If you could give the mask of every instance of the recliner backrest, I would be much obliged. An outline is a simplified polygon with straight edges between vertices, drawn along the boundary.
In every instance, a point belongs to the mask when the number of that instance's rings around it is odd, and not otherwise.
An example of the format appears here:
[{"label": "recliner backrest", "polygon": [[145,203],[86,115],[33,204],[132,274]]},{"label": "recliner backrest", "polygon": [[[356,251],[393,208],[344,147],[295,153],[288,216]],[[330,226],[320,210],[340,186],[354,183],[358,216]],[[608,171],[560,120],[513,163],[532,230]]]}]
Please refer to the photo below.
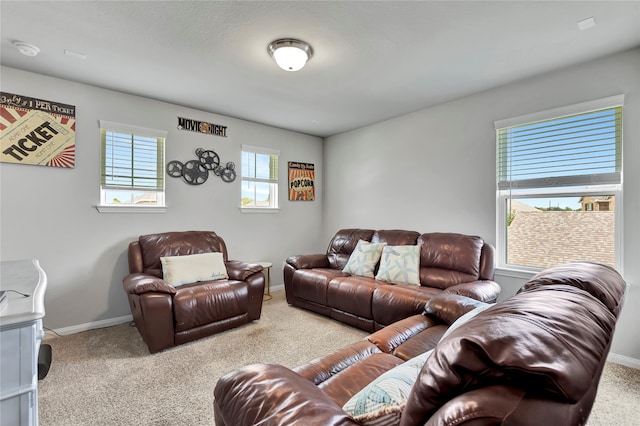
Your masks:
[{"label": "recliner backrest", "polygon": [[331,268],[342,270],[348,261],[351,254],[355,248],[359,240],[370,241],[374,233],[374,230],[364,229],[340,229],[334,236],[330,242],[327,251],[327,257]]},{"label": "recliner backrest", "polygon": [[141,254],[143,272],[162,278],[162,267],[160,257],[179,256],[213,252],[222,252],[224,261],[228,260],[227,248],[224,240],[213,231],[182,231],[180,232],[170,232],[144,235],[139,237],[138,243]]},{"label": "recliner backrest", "polygon": [[[445,289],[456,284],[483,279],[492,279],[494,266],[491,246],[485,247],[484,241],[479,237],[453,233],[426,233],[419,236],[418,243],[421,247],[420,254],[420,280],[422,285],[436,288]],[[484,255],[491,257],[490,264],[487,259],[483,259]]]}]

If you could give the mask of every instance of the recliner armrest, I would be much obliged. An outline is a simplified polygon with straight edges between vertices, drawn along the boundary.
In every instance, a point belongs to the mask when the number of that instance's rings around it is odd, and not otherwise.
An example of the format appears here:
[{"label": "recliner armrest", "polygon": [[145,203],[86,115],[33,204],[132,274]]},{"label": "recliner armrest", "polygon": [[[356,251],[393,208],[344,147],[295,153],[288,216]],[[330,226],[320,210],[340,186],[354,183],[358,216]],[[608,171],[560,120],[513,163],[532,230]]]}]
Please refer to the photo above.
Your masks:
[{"label": "recliner armrest", "polygon": [[314,384],[286,367],[274,364],[255,364],[235,370],[221,378],[217,383],[214,390],[214,418],[217,426],[247,426],[259,424],[282,425],[286,424],[297,425],[358,425],[342,409]]},{"label": "recliner armrest", "polygon": [[260,265],[236,260],[230,260],[225,263],[226,269],[230,279],[245,281],[249,277],[254,274],[261,272],[264,268]]},{"label": "recliner armrest", "polygon": [[162,279],[149,274],[139,273],[133,273],[123,277],[123,286],[126,293],[131,294],[140,294],[152,292],[158,292],[170,294],[175,294],[177,290]]},{"label": "recliner armrest", "polygon": [[326,254],[313,254],[309,255],[300,255],[290,257],[285,261],[296,269],[326,268],[330,267],[329,261]]},{"label": "recliner armrest", "polygon": [[467,282],[451,286],[444,290],[445,293],[456,294],[473,298],[482,302],[489,303],[495,303],[501,292],[501,288],[499,284],[490,280],[476,280],[478,281]]},{"label": "recliner armrest", "polygon": [[424,315],[415,315],[391,324],[381,329],[366,337],[365,339],[377,346],[382,352],[391,353],[399,346],[426,329],[439,323]]}]

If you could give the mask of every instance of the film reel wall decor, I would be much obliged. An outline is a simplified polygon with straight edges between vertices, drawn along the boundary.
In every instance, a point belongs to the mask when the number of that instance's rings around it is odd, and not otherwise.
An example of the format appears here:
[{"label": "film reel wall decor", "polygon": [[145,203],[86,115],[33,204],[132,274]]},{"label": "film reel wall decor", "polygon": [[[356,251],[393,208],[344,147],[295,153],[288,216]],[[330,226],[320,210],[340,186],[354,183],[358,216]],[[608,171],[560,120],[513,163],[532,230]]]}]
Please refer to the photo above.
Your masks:
[{"label": "film reel wall decor", "polygon": [[212,150],[205,150],[199,147],[195,152],[198,159],[190,160],[185,163],[175,160],[168,162],[166,171],[169,176],[178,178],[181,177],[189,184],[194,185],[200,185],[207,181],[210,172],[219,177],[225,182],[229,183],[234,181],[236,177],[235,166],[234,162],[228,162],[224,165],[220,164],[220,159],[217,153]]}]

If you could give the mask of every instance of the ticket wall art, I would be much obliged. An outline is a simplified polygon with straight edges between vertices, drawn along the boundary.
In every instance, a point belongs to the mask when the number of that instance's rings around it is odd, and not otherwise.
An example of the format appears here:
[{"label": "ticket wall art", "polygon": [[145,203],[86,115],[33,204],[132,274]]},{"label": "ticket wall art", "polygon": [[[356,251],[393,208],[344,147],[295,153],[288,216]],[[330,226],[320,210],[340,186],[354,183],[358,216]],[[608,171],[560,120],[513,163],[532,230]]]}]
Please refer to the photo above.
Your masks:
[{"label": "ticket wall art", "polygon": [[35,165],[54,167],[71,168],[75,167],[75,106],[3,92],[0,92],[0,162]]},{"label": "ticket wall art", "polygon": [[314,164],[295,162],[288,162],[289,188],[289,201],[311,201],[315,200],[315,187],[314,183],[315,175]]}]

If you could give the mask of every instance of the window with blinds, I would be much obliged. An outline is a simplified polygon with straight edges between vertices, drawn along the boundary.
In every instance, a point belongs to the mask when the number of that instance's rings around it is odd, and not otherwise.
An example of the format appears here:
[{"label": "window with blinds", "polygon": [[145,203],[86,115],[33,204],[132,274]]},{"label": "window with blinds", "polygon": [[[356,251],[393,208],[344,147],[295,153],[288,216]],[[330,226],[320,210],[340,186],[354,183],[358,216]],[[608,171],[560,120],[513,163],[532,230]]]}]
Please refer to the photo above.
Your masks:
[{"label": "window with blinds", "polygon": [[622,106],[610,108],[522,125],[497,129],[497,172],[499,189],[516,188],[532,188],[620,183],[620,177],[622,153]]},{"label": "window with blinds", "polygon": [[253,146],[243,145],[241,157],[241,172],[242,176],[241,185],[241,208],[252,209],[261,209],[278,210],[278,173],[279,151]]},{"label": "window with blinds", "polygon": [[558,264],[576,261],[593,261],[621,268],[619,255],[622,244],[622,234],[616,224],[621,222],[622,207],[623,95],[593,101],[496,122],[497,242],[498,267],[514,267],[526,270],[537,270]]},{"label": "window with blinds", "polygon": [[114,205],[121,206],[164,206],[164,144],[166,137],[166,132],[104,121],[100,121],[101,151],[101,205],[108,206]]}]

